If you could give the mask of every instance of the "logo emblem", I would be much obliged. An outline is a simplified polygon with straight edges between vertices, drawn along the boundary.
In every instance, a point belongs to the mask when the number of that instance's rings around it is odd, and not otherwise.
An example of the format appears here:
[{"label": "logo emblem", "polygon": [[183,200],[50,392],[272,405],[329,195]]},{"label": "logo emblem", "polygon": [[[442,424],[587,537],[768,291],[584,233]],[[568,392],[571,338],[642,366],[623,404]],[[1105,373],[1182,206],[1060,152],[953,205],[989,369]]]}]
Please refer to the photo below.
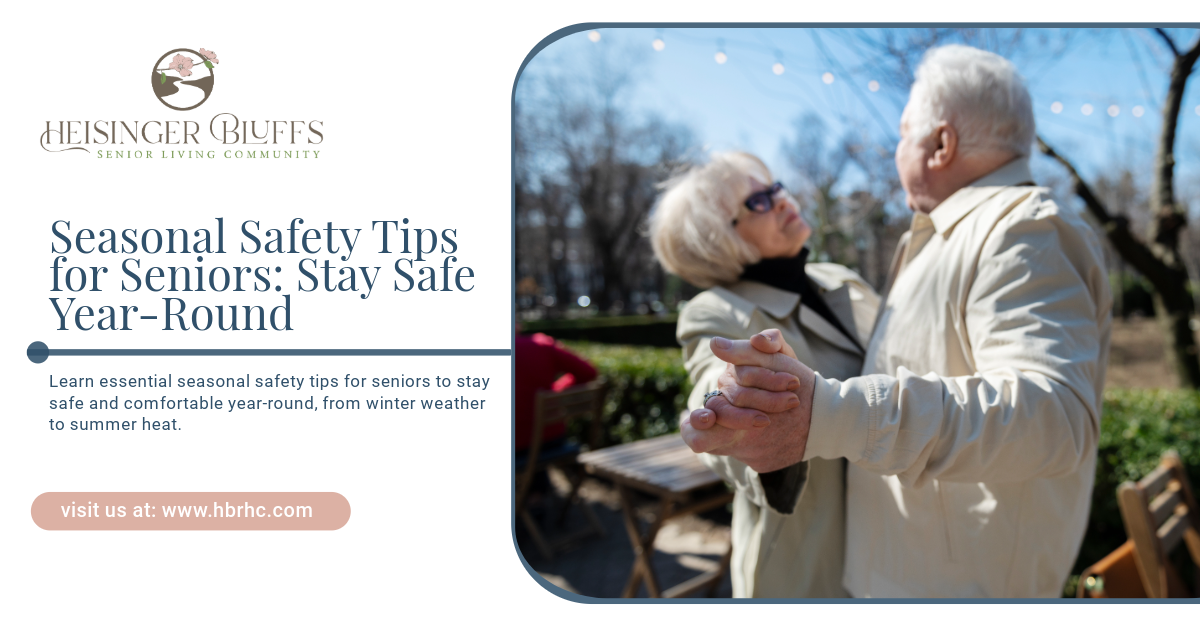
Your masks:
[{"label": "logo emblem", "polygon": [[185,111],[195,109],[204,103],[211,94],[214,84],[214,65],[219,63],[215,52],[200,48],[198,52],[188,49],[177,49],[169,51],[160,57],[154,67],[152,74],[152,86],[156,97],[164,105],[174,110]]}]

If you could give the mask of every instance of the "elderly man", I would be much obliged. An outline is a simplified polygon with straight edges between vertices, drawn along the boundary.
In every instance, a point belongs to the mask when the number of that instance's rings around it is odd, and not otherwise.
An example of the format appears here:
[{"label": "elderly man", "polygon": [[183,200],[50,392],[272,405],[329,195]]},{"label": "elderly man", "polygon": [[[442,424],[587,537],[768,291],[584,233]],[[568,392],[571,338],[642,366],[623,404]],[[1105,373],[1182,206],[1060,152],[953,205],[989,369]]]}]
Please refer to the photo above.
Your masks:
[{"label": "elderly man", "polygon": [[[1031,180],[1028,159],[1035,131],[1031,99],[1013,65],[999,56],[959,45],[931,50],[920,65],[902,120],[896,163],[914,221],[899,246],[860,377],[840,381],[824,378],[788,356],[780,335],[772,330],[744,342],[713,338],[711,350],[730,364],[715,396],[683,422],[683,436],[694,451],[734,457],[762,474],[815,458],[848,459],[845,586],[852,595],[878,597],[996,597],[1059,596],[1084,534],[1094,473],[1101,403],[1111,324],[1111,297],[1097,237],[1078,215],[1057,206]],[[782,390],[765,376],[788,371],[801,380],[798,392]]]}]

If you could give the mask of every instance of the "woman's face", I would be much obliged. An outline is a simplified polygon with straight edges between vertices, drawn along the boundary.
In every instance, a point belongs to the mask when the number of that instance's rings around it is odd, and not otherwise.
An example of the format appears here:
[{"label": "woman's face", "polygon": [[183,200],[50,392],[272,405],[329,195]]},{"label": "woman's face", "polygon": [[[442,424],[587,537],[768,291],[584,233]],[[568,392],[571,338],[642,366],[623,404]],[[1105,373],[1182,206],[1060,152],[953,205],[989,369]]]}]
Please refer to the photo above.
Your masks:
[{"label": "woman's face", "polygon": [[[763,213],[752,212],[740,203],[735,229],[742,239],[757,248],[764,259],[793,257],[798,254],[811,234],[811,228],[800,216],[796,202],[788,192],[781,192],[774,197],[774,202],[770,211]],[[753,194],[770,188],[770,182],[760,181],[757,175],[747,175],[749,185],[742,201]]]}]

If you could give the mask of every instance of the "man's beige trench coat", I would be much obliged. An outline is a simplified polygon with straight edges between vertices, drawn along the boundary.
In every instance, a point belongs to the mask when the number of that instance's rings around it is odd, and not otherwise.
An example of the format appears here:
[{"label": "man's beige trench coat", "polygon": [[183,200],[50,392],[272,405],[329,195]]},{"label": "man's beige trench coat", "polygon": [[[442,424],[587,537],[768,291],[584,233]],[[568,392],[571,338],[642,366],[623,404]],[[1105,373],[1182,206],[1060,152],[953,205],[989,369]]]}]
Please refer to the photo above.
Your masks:
[{"label": "man's beige trench coat", "polygon": [[1056,206],[1045,189],[1033,186],[1027,159],[1018,159],[954,193],[929,214],[915,214],[882,306],[864,364],[864,376],[845,380],[817,378],[806,457],[848,460],[845,584],[851,595],[877,597],[1058,597],[1072,566],[1086,527],[1096,461],[1101,402],[1109,347],[1112,299],[1098,236],[1075,211]]},{"label": "man's beige trench coat", "polygon": [[[808,476],[797,503],[796,491],[805,478],[792,478],[790,496],[782,508],[794,507],[794,514],[784,515],[772,508],[757,473],[732,458],[700,454],[704,462],[736,488],[732,526],[733,546],[731,573],[734,597],[846,597],[842,582],[844,551],[844,462],[840,460],[816,460],[791,470]],[[704,394],[717,388],[717,380],[726,365],[711,353],[708,341],[715,336],[743,340],[765,329],[778,328],[803,362],[827,377],[843,379],[860,374],[863,356],[859,346],[866,347],[879,302],[877,296],[865,281],[848,269],[834,264],[808,263],[807,273],[843,326],[854,336],[858,346],[802,302],[797,294],[748,280],[706,291],[688,303],[680,314],[676,334],[684,349],[685,363],[695,387],[689,400],[689,409],[701,408]],[[786,486],[778,491],[781,496],[789,492]]]}]

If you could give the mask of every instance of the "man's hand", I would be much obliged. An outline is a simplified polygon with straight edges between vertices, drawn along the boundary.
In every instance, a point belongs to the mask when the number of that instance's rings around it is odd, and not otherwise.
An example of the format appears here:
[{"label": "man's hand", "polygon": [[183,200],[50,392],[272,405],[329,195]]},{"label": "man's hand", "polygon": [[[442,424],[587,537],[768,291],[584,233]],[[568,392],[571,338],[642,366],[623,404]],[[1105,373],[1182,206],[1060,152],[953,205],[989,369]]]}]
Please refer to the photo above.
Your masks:
[{"label": "man's hand", "polygon": [[722,395],[709,400],[704,409],[694,411],[681,425],[684,440],[695,452],[732,456],[759,472],[767,472],[787,467],[803,459],[811,417],[811,405],[815,379],[813,371],[799,361],[778,330],[771,329],[753,337],[748,341],[732,341],[716,337],[709,343],[715,355],[730,363],[718,382]]}]

